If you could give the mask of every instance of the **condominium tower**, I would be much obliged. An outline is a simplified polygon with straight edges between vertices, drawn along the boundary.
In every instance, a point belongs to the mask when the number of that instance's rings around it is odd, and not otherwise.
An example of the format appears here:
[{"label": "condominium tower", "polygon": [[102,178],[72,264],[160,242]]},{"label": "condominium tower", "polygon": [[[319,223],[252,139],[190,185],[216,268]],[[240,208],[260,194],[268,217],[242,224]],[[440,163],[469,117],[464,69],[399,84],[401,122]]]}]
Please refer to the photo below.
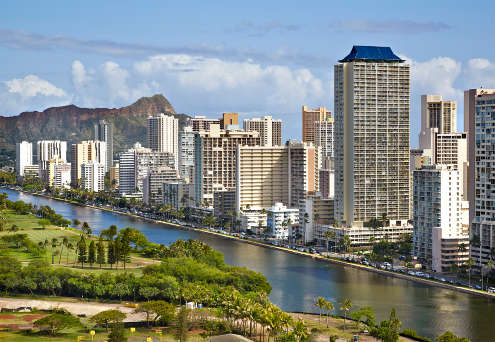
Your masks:
[{"label": "condominium tower", "polygon": [[197,202],[202,202],[207,201],[209,205],[213,205],[214,191],[235,190],[236,170],[236,149],[238,145],[244,145],[253,146],[260,145],[261,141],[258,132],[248,132],[241,130],[221,130],[218,124],[212,124],[209,131],[200,131],[195,137],[195,165],[194,169],[195,175],[195,193]]},{"label": "condominium tower", "polygon": [[105,172],[108,172],[113,165],[113,125],[104,120],[100,120],[94,127],[95,131],[95,140],[102,141],[106,142],[106,149],[107,147],[106,153]]},{"label": "condominium tower", "polygon": [[179,132],[179,141],[178,150],[179,154],[178,163],[178,170],[181,178],[185,180],[189,183],[194,183],[194,165],[195,151],[194,153],[195,145],[195,134],[196,134],[191,126],[185,126],[182,131]]},{"label": "condominium tower", "polygon": [[387,217],[392,225],[405,225],[409,218],[409,152],[410,66],[392,52],[390,47],[354,46],[349,54],[334,67],[335,131],[335,218],[337,222],[343,223],[347,226],[359,226],[373,218]]},{"label": "condominium tower", "polygon": [[[495,248],[495,189],[493,184],[495,184],[495,175],[494,171],[495,161],[495,93],[483,93],[479,92],[475,98],[475,108],[474,113],[475,131],[474,162],[473,166],[474,172],[474,215],[471,228],[471,256],[478,264],[486,264],[489,260],[493,260]],[[473,132],[470,128],[469,135]]]},{"label": "condominium tower", "polygon": [[71,149],[71,167],[72,169],[71,173],[72,185],[75,186],[78,184],[82,177],[82,170],[81,168],[82,164],[92,161],[96,161],[96,162],[101,164],[105,167],[107,160],[106,154],[107,150],[106,143],[103,141],[88,140],[90,141],[83,141],[76,144],[72,144]]},{"label": "condominium tower", "polygon": [[255,131],[259,132],[262,146],[278,146],[282,144],[282,120],[275,120],[270,116],[264,116],[260,118],[244,119],[243,124],[243,129],[247,131]]},{"label": "condominium tower", "polygon": [[474,218],[476,205],[475,204],[475,179],[476,157],[476,143],[475,139],[476,135],[476,130],[481,123],[475,121],[477,104],[476,103],[479,98],[481,102],[483,97],[495,94],[495,89],[469,89],[464,92],[464,130],[466,131],[468,139],[468,153],[467,151],[468,159],[467,182],[469,185],[467,189],[467,195],[470,207],[469,222],[472,223]]},{"label": "condominium tower", "polygon": [[324,107],[320,107],[317,109],[312,110],[307,108],[307,106],[302,106],[302,136],[303,142],[310,142],[314,143],[314,122],[320,121],[324,121],[329,118],[331,118],[331,112]]},{"label": "condominium tower", "polygon": [[25,141],[16,144],[16,172],[18,176],[24,176],[24,170],[25,166],[33,164],[33,152],[32,143]]},{"label": "condominium tower", "polygon": [[175,166],[177,169],[178,163],[178,119],[161,113],[154,117],[150,116],[147,120],[147,136],[148,148],[155,152],[165,152],[172,153],[175,158]]},{"label": "condominium tower", "polygon": [[88,191],[97,192],[104,190],[105,164],[106,160],[103,162],[99,162],[95,160],[91,160],[81,164],[81,187]]}]

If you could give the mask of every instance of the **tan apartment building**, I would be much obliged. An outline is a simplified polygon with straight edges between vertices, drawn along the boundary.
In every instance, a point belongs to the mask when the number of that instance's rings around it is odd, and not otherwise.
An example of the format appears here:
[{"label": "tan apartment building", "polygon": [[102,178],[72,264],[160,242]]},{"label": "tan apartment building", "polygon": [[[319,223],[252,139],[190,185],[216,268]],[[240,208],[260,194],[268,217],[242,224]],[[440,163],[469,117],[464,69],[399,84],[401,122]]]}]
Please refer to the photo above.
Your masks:
[{"label": "tan apartment building", "polygon": [[334,199],[324,198],[319,194],[315,194],[306,197],[306,198],[299,201],[299,221],[303,234],[304,243],[308,243],[317,240],[322,240],[324,233],[323,225],[324,226],[332,225],[334,221]]},{"label": "tan apartment building", "polygon": [[310,109],[306,106],[302,106],[302,138],[303,142],[310,142],[315,143],[314,137],[315,139],[314,128],[314,122],[320,121],[324,121],[331,118],[331,112],[324,107],[320,107],[314,110]]},{"label": "tan apartment building", "polygon": [[248,132],[241,130],[222,130],[218,124],[212,124],[209,131],[199,131],[195,138],[195,185],[196,201],[201,202],[207,201],[210,206],[213,204],[213,196],[216,191],[231,190],[235,190],[236,172],[236,151],[238,145],[256,146],[261,144],[261,140],[258,132],[252,131]]},{"label": "tan apartment building", "polygon": [[148,171],[148,175],[144,178],[143,183],[143,199],[144,203],[152,205],[159,205],[163,203],[163,183],[168,182],[175,182],[180,180],[179,174],[177,170],[167,166],[159,166],[153,168]]},{"label": "tan apartment building", "polygon": [[292,208],[298,208],[299,200],[318,191],[319,187],[319,177],[318,170],[321,164],[321,157],[319,148],[310,143],[303,143],[299,141],[291,141],[285,146],[239,146],[237,150],[236,175],[236,200],[238,211],[248,206],[269,209],[276,203],[283,203]]},{"label": "tan apartment building", "polygon": [[[239,122],[238,113],[232,113],[234,112],[229,113],[225,112],[227,113],[223,113],[222,117],[220,120],[220,128],[222,129],[239,128]],[[232,127],[235,126],[237,127]]]},{"label": "tan apartment building", "polygon": [[264,146],[278,146],[282,145],[282,120],[275,120],[270,116],[264,116],[260,118],[244,119],[243,124],[243,129],[247,131],[256,131],[260,133],[261,143]]},{"label": "tan apartment building", "polygon": [[88,140],[90,141],[83,141],[76,144],[72,144],[71,149],[71,182],[73,186],[76,186],[80,181],[82,177],[81,174],[81,165],[90,161],[95,161],[104,165],[106,165],[107,161],[106,155],[107,149],[105,141]]}]

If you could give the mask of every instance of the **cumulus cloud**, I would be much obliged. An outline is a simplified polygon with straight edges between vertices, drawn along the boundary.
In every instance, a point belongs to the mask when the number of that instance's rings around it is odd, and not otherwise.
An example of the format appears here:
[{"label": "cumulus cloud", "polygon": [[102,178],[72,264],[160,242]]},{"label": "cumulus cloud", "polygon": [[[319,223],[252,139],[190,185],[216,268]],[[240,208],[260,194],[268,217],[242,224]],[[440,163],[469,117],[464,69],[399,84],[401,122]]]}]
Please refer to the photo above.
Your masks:
[{"label": "cumulus cloud", "polygon": [[467,88],[476,88],[480,87],[489,88],[495,88],[495,63],[487,59],[483,58],[474,58],[467,61],[467,66],[464,71],[464,77],[468,86]]},{"label": "cumulus cloud", "polygon": [[337,20],[329,24],[330,28],[337,31],[348,31],[364,33],[382,33],[405,34],[415,34],[420,33],[435,32],[443,30],[447,30],[451,28],[451,26],[441,22],[417,22],[409,20],[385,20],[381,21],[366,19],[358,19],[354,20]]},{"label": "cumulus cloud", "polygon": [[50,96],[63,97],[67,95],[62,89],[58,88],[49,82],[45,80],[41,79],[35,75],[28,75],[21,79],[16,78],[9,81],[5,81],[9,93],[13,93],[18,94],[24,98],[29,98],[38,95]]},{"label": "cumulus cloud", "polygon": [[70,101],[70,96],[62,89],[57,87],[48,81],[42,79],[35,75],[30,74],[22,78],[15,78],[11,80],[0,82],[0,115],[8,116],[18,114],[19,112],[31,110],[42,110],[49,106],[67,105]]}]

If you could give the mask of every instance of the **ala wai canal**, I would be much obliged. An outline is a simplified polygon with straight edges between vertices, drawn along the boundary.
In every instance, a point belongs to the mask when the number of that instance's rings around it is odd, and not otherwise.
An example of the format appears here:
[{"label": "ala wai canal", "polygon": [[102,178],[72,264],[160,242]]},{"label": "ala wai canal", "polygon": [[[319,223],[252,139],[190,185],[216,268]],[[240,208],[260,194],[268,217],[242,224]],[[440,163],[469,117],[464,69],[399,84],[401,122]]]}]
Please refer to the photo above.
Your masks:
[{"label": "ala wai canal", "polygon": [[495,301],[490,299],[441,288],[428,286],[411,281],[386,276],[275,250],[217,237],[202,233],[177,229],[172,226],[152,223],[136,218],[101,210],[84,207],[1,188],[0,192],[6,192],[12,201],[21,200],[38,205],[48,205],[69,220],[77,219],[82,222],[87,221],[95,234],[113,224],[121,228],[131,226],[143,232],[150,242],[168,244],[180,238],[185,239],[193,238],[203,241],[224,254],[226,263],[233,265],[243,266],[264,274],[273,288],[269,298],[283,310],[290,311],[317,312],[317,308],[312,305],[315,297],[322,296],[334,302],[336,309],[345,298],[351,299],[353,307],[370,306],[374,308],[377,316],[377,321],[387,318],[392,307],[395,307],[404,327],[415,329],[421,335],[431,338],[447,330],[469,338],[473,341],[495,341]]}]

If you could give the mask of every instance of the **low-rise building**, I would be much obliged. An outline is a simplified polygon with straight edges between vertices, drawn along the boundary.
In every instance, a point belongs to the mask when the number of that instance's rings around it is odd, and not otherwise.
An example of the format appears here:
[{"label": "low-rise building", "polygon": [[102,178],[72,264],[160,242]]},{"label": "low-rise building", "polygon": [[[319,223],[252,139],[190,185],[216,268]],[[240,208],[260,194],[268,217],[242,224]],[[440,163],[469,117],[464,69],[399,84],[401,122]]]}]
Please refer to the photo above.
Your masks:
[{"label": "low-rise building", "polygon": [[280,203],[276,203],[272,208],[268,210],[267,215],[267,226],[273,237],[280,240],[286,240],[289,238],[290,224],[299,224],[299,209],[288,208],[284,204]]},{"label": "low-rise building", "polygon": [[236,207],[236,203],[235,198],[236,192],[232,190],[228,191],[218,191],[214,193],[214,199],[213,204],[215,217],[219,220],[228,220],[228,221],[232,220],[232,216],[237,215]]},{"label": "low-rise building", "polygon": [[[302,229],[303,235],[303,240],[305,244],[315,241],[318,237],[322,238],[316,234],[317,227],[333,224],[334,220],[334,200],[332,199],[324,198],[319,194],[309,196],[305,199],[300,200],[299,205],[299,223]],[[318,234],[322,235],[322,229],[319,229]]]},{"label": "low-rise building", "polygon": [[171,205],[177,210],[182,207],[195,207],[194,184],[187,183],[181,180],[178,181],[167,181],[162,183],[162,195],[163,193],[162,204],[165,205]]},{"label": "low-rise building", "polygon": [[114,189],[119,187],[119,163],[116,163],[115,166],[110,167],[110,175],[109,173],[110,179],[110,183]]},{"label": "low-rise building", "polygon": [[35,165],[25,165],[24,168],[24,177],[26,178],[35,177],[39,177],[39,167],[36,163]]},{"label": "low-rise building", "polygon": [[240,213],[239,218],[241,222],[241,230],[245,232],[251,232],[255,234],[262,234],[267,226],[267,211],[260,207],[251,207],[248,209],[243,209]]}]

